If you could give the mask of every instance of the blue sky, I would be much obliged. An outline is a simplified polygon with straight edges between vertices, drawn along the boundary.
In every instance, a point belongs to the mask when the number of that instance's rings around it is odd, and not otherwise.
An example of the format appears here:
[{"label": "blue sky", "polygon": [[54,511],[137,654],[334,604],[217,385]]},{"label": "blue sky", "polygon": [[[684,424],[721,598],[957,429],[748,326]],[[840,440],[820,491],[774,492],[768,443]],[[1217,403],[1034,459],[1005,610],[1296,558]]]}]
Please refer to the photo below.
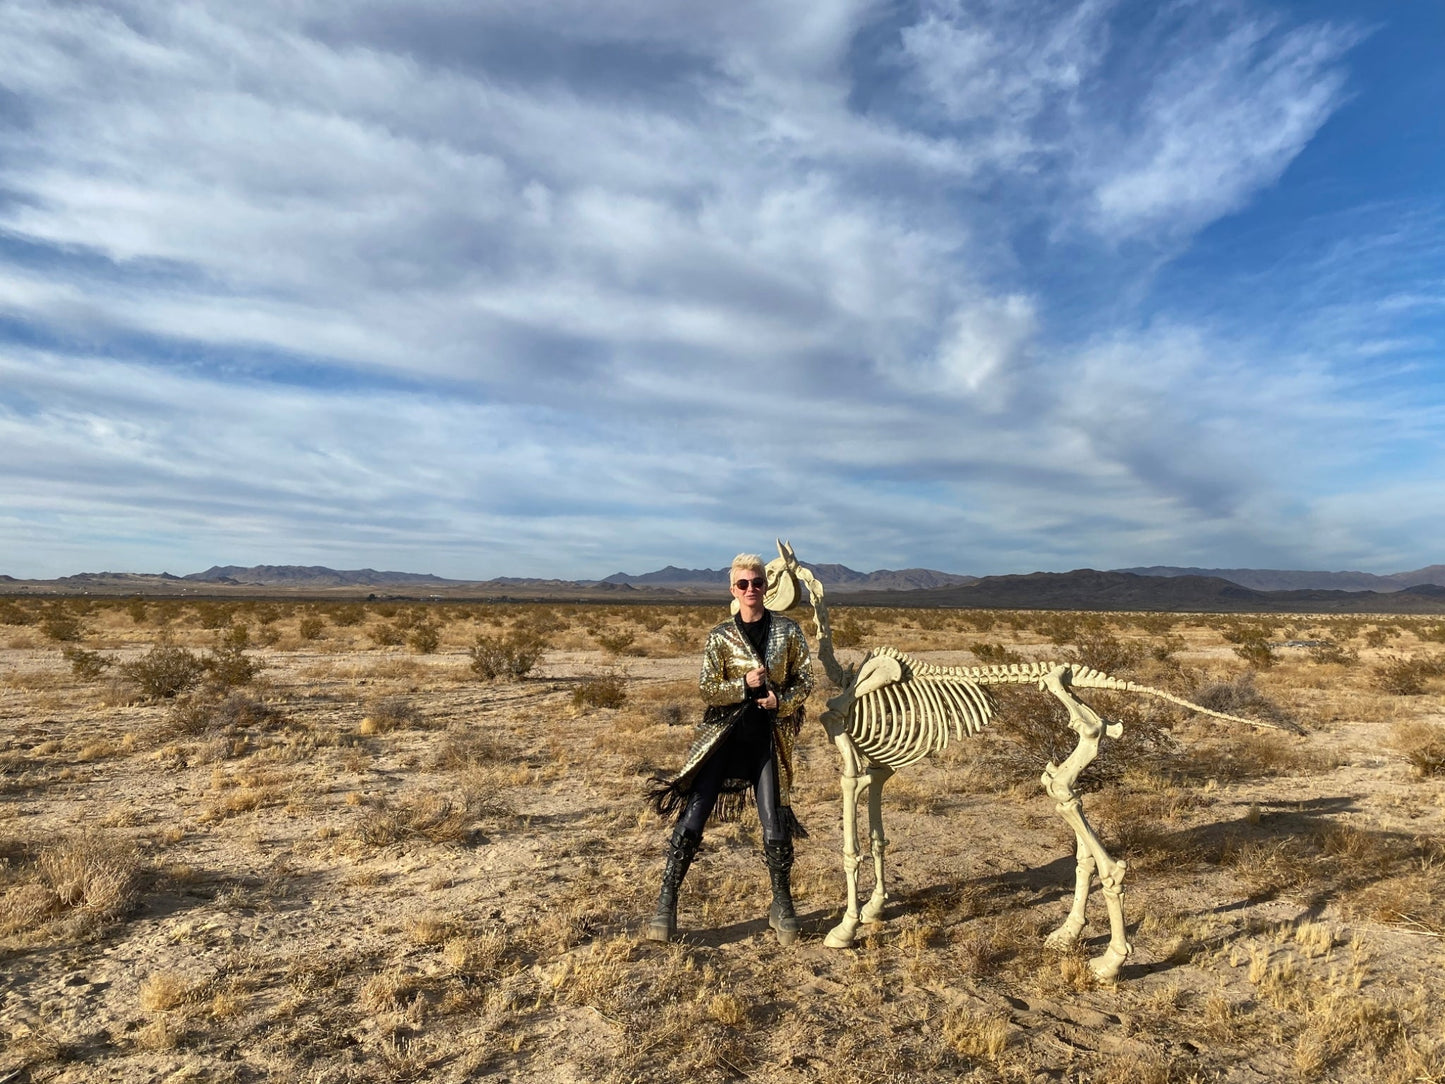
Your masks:
[{"label": "blue sky", "polygon": [[710,568],[783,535],[809,560],[982,574],[1150,564],[1399,571],[1445,561],[1445,244],[1444,5],[1437,3],[830,2],[725,4],[281,0],[104,4],[0,2],[0,573],[42,577],[102,569],[186,573],[217,563],[313,563],[443,574],[590,577],[675,564]]}]

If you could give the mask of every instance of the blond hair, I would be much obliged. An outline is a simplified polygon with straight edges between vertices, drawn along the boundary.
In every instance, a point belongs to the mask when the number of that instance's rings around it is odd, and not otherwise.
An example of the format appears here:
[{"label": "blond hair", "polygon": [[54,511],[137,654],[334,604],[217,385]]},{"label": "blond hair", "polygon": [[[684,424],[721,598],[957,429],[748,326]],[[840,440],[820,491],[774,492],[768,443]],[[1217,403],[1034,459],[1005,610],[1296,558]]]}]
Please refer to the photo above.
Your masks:
[{"label": "blond hair", "polygon": [[728,578],[731,585],[733,571],[739,569],[766,575],[765,565],[759,555],[748,553],[739,553],[732,561],[729,570]]}]

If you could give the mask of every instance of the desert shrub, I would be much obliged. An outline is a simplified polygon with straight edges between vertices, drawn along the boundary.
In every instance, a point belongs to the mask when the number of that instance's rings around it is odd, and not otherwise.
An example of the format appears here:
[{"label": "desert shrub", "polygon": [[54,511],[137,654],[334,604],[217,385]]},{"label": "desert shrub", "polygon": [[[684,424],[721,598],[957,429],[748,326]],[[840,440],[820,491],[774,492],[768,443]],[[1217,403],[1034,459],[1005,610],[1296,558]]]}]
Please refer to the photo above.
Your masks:
[{"label": "desert shrub", "polygon": [[440,644],[440,629],[435,623],[425,622],[416,625],[412,628],[407,638],[408,645],[416,652],[422,654],[431,654],[436,652]]},{"label": "desert shrub", "polygon": [[215,688],[198,693],[181,695],[174,700],[166,717],[167,724],[174,733],[193,736],[212,731],[229,732],[248,729],[271,729],[284,720],[282,712],[258,699],[237,691],[232,691],[219,696]]},{"label": "desert shrub", "polygon": [[1259,637],[1251,637],[1238,642],[1234,648],[1234,654],[1256,669],[1269,669],[1278,660],[1268,641]]},{"label": "desert shrub", "polygon": [[864,639],[871,631],[871,623],[864,623],[851,613],[845,612],[832,623],[832,640],[835,648],[852,648],[861,645]]},{"label": "desert shrub", "polygon": [[1373,648],[1382,648],[1390,641],[1399,637],[1402,631],[1399,626],[1392,624],[1382,624],[1368,631],[1364,638],[1367,646]]},{"label": "desert shrub", "polygon": [[358,604],[337,607],[331,611],[330,617],[333,624],[338,627],[347,628],[358,626],[365,621],[365,608]]},{"label": "desert shrub", "polygon": [[1417,635],[1420,640],[1424,642],[1445,642],[1445,624],[1435,624],[1437,625],[1422,626],[1417,631]]},{"label": "desert shrub", "polygon": [[194,608],[201,628],[212,630],[222,629],[231,624],[238,608],[233,604],[212,602],[198,602]]},{"label": "desert shrub", "polygon": [[[1017,784],[1037,780],[1041,769],[1047,762],[1062,763],[1077,745],[1078,737],[1069,727],[1067,711],[1053,695],[1033,687],[1006,687],[998,691],[1000,708],[995,728],[1012,743],[998,756],[1002,766]],[[1100,747],[1108,751],[1082,772],[1077,789],[1086,793],[1121,778],[1126,769],[1137,770],[1168,763],[1178,747],[1168,730],[1169,711],[1153,700],[1098,693],[1089,696],[1089,706],[1107,722],[1122,723],[1123,732],[1118,739],[1102,738]]]},{"label": "desert shrub", "polygon": [[138,687],[148,699],[170,699],[190,688],[200,681],[206,670],[206,663],[191,651],[171,644],[159,644],[152,647],[151,651],[139,659],[120,665],[121,673]]},{"label": "desert shrub", "polygon": [[29,609],[10,599],[0,599],[0,624],[15,626],[26,626],[34,624],[38,617]]},{"label": "desert shrub", "polygon": [[1056,646],[1062,646],[1074,641],[1080,633],[1081,615],[1074,613],[1060,612],[1037,615],[1032,622],[1034,629]]},{"label": "desert shrub", "polygon": [[72,674],[79,679],[89,681],[100,677],[113,663],[113,659],[98,652],[89,651],[82,648],[68,646],[62,649],[62,655],[70,662]]},{"label": "desert shrub", "polygon": [[996,614],[991,611],[974,611],[961,619],[963,626],[971,628],[980,634],[986,634],[994,627],[998,619]]},{"label": "desert shrub", "polygon": [[1418,695],[1424,692],[1426,680],[1445,672],[1445,665],[1433,660],[1408,657],[1395,657],[1372,669],[1372,677],[1375,687],[1384,692],[1395,695]]},{"label": "desert shrub", "polygon": [[1143,658],[1144,648],[1138,642],[1121,640],[1105,627],[1084,627],[1076,634],[1075,647],[1064,650],[1064,655],[1069,662],[1113,674],[1131,669]]},{"label": "desert shrub", "polygon": [[969,651],[984,665],[1006,665],[1025,662],[1024,657],[1000,644],[984,642],[975,642],[969,645]]},{"label": "desert shrub", "polygon": [[610,655],[630,655],[641,654],[641,649],[635,644],[636,636],[632,629],[610,629],[600,628],[593,632],[593,636],[597,643]]},{"label": "desert shrub", "polygon": [[471,658],[470,667],[479,678],[490,681],[500,678],[522,679],[530,673],[546,647],[545,641],[527,631],[520,631],[504,636],[490,636],[480,633],[468,651]]},{"label": "desert shrub", "polygon": [[320,638],[326,626],[326,621],[321,615],[312,613],[302,616],[298,623],[298,634],[303,641],[313,641]]},{"label": "desert shrub", "polygon": [[361,722],[361,730],[363,734],[378,734],[405,727],[412,728],[424,726],[427,719],[410,699],[402,696],[377,698],[366,706],[366,713]]},{"label": "desert shrub", "polygon": [[81,618],[58,607],[47,612],[40,620],[39,626],[43,634],[54,642],[76,642],[82,638],[83,630]]},{"label": "desert shrub", "polygon": [[1276,723],[1288,723],[1292,721],[1290,714],[1279,705],[1257,689],[1253,672],[1246,672],[1232,679],[1221,679],[1208,681],[1188,694],[1189,699],[1202,706],[1226,714],[1245,717],[1251,716]]},{"label": "desert shrub", "polygon": [[1155,661],[1161,663],[1169,663],[1173,661],[1173,656],[1187,645],[1183,637],[1176,634],[1165,634],[1149,646],[1148,651],[1151,658]]},{"label": "desert shrub", "polygon": [[1445,774],[1445,726],[1422,722],[1412,722],[1398,725],[1391,734],[1390,744],[1392,748],[1404,755],[1420,777]]},{"label": "desert shrub", "polygon": [[376,646],[381,647],[397,646],[403,643],[405,638],[405,631],[396,624],[383,621],[370,627],[367,631],[368,636]]},{"label": "desert shrub", "polygon": [[602,675],[587,680],[577,686],[573,692],[572,701],[574,706],[580,708],[619,708],[626,702],[627,696],[625,684],[620,675]]},{"label": "desert shrub", "polygon": [[249,631],[245,625],[230,625],[218,633],[216,646],[211,654],[201,661],[212,682],[222,687],[231,687],[248,684],[264,666],[259,660],[245,654],[250,642]]},{"label": "desert shrub", "polygon": [[1224,623],[1218,630],[1223,638],[1229,643],[1240,644],[1256,640],[1269,641],[1273,632],[1273,626],[1257,621],[1230,620]]},{"label": "desert shrub", "polygon": [[127,601],[126,610],[134,625],[139,625],[145,622],[148,614],[148,607],[146,601],[139,595]]},{"label": "desert shrub", "polygon": [[1338,644],[1331,641],[1325,641],[1308,648],[1309,655],[1314,663],[1325,664],[1335,664],[1347,666],[1355,665],[1359,660],[1358,651],[1344,649]]}]

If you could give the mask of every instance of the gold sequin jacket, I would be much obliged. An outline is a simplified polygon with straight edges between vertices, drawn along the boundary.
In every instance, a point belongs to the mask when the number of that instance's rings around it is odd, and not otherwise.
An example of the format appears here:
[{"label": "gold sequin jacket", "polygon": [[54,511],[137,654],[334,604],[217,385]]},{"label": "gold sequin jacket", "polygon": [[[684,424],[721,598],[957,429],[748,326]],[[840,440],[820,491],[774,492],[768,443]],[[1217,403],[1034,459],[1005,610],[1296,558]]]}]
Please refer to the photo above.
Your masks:
[{"label": "gold sequin jacket", "polygon": [[[662,815],[681,811],[700,767],[719,747],[727,735],[731,714],[723,710],[745,702],[745,675],[762,662],[768,673],[769,685],[779,699],[772,730],[774,758],[779,789],[779,802],[788,820],[793,821],[789,798],[793,777],[793,752],[803,717],[803,704],[814,687],[808,643],[798,623],[775,613],[770,615],[770,627],[763,660],[759,660],[736,620],[730,619],[712,629],[706,642],[698,687],[708,710],[681,770],[669,780],[658,776],[651,800]],[[728,820],[741,811],[734,802],[720,801],[713,819]],[[724,798],[746,789],[745,780],[724,781]]]}]

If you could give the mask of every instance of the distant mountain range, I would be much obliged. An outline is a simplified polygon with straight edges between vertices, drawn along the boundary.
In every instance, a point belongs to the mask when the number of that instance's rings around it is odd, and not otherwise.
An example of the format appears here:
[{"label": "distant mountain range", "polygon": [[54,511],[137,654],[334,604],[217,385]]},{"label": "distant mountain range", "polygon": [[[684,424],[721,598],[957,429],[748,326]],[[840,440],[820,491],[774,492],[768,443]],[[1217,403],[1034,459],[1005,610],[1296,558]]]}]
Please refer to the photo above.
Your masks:
[{"label": "distant mountain range", "polygon": [[[1316,572],[1243,569],[1196,569],[1168,566],[1102,572],[1091,570],[978,578],[926,569],[882,570],[864,574],[839,564],[809,565],[828,588],[831,600],[861,604],[930,607],[1237,612],[1358,612],[1445,613],[1445,564],[1383,576],[1357,572]],[[180,594],[305,595],[352,598],[364,592],[383,598],[577,599],[723,598],[727,569],[684,569],[673,566],[638,575],[619,572],[597,581],[511,577],[474,581],[375,569],[338,570],[323,566],[263,565],[246,567],[227,565],[180,577],[169,574],[85,573],[43,581],[24,581],[0,574],[4,593]]]},{"label": "distant mountain range", "polygon": [[[869,573],[861,573],[839,564],[808,565],[827,587],[836,587],[852,590],[912,590],[964,585],[976,582],[979,577],[946,573],[926,569],[880,570]],[[701,586],[718,589],[726,584],[728,569],[681,569],[673,565],[660,570],[635,576],[620,572],[613,574],[598,582],[639,587],[660,587],[679,588]]]},{"label": "distant mountain range", "polygon": [[1258,591],[1218,576],[1147,576],[1124,572],[1102,572],[1085,569],[1068,572],[986,577],[967,587],[880,593],[870,598],[869,604],[986,609],[1062,609],[1101,611],[1238,612],[1445,613],[1445,585],[1423,584],[1386,592],[1363,590],[1300,590]]},{"label": "distant mountain range", "polygon": [[1156,577],[1216,577],[1259,591],[1327,590],[1389,592],[1423,584],[1445,585],[1445,565],[1435,564],[1413,571],[1382,575],[1351,571],[1331,572],[1296,571],[1257,569],[1208,569],[1193,567],[1154,566],[1119,569],[1113,571]]},{"label": "distant mountain range", "polygon": [[443,579],[434,575],[365,569],[355,570],[335,570],[324,566],[264,565],[246,567],[232,566],[212,566],[205,571],[180,577],[184,581],[239,585],[252,584],[272,586],[334,586],[443,585],[467,582]]}]

